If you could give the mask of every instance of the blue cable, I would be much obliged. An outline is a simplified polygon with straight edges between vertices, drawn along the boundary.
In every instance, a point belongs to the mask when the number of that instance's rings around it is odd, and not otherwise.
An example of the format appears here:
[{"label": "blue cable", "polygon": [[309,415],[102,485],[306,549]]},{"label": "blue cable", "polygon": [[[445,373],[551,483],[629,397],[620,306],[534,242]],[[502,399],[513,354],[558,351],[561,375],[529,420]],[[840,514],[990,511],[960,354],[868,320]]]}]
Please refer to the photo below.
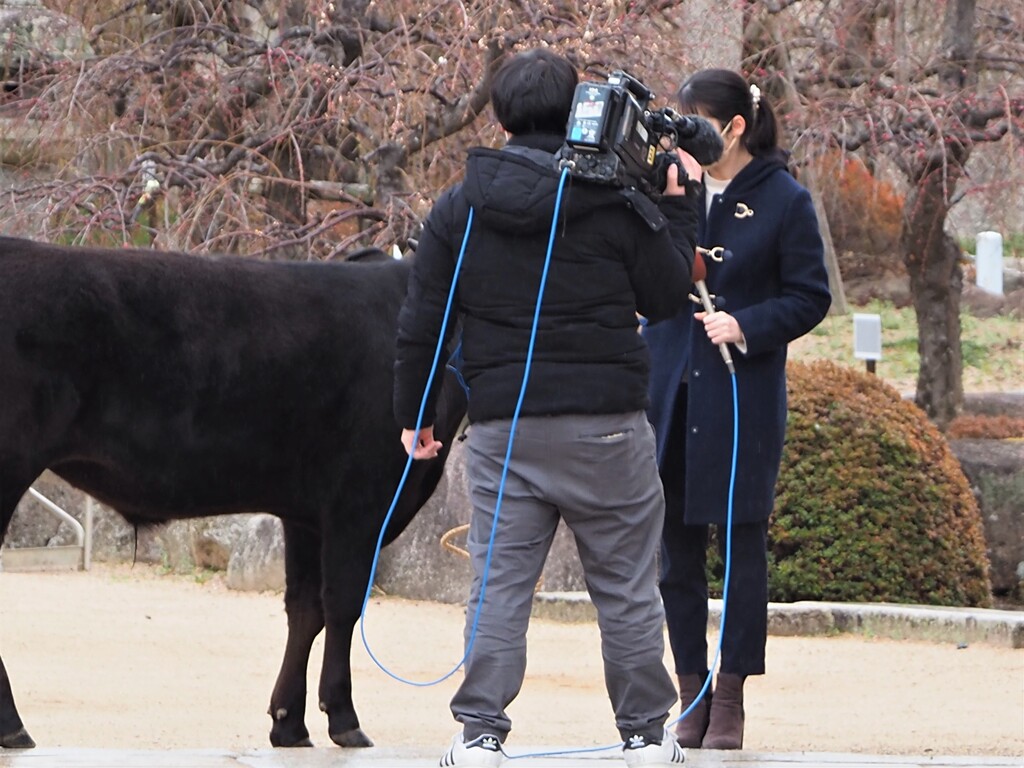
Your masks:
[{"label": "blue cable", "polygon": [[[466,654],[458,665],[438,679],[427,682],[411,681],[394,674],[379,661],[367,641],[365,629],[365,617],[372,590],[386,531],[394,512],[403,489],[413,462],[413,456],[410,452],[397,488],[380,530],[376,545],[360,615],[360,633],[363,644],[373,662],[386,674],[398,681],[416,686],[430,686],[441,682],[456,672],[464,662],[471,646],[467,647]],[[417,443],[427,402],[442,350],[458,281],[459,274],[469,237],[475,210],[471,207],[468,213],[466,229],[455,267],[434,355],[417,415],[413,441],[413,447]],[[475,634],[476,621],[479,617],[479,610],[472,629]]]},{"label": "blue cable", "polygon": [[723,581],[722,611],[720,621],[718,639],[714,656],[709,668],[709,673],[699,693],[692,703],[674,720],[667,725],[672,726],[686,718],[704,697],[711,684],[713,673],[718,663],[725,631],[731,568],[733,504],[737,465],[739,436],[738,431],[739,416],[737,384],[735,371],[730,374],[732,387],[733,407],[733,448],[732,452],[727,507],[725,558],[725,567]]}]

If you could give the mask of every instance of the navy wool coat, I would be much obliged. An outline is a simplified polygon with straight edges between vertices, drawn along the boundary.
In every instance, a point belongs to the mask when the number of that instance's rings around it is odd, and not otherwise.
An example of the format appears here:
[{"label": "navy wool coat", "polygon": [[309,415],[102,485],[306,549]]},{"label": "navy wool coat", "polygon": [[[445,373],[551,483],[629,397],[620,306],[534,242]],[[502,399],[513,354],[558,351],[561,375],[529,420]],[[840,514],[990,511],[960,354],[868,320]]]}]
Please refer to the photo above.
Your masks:
[{"label": "navy wool coat", "polygon": [[[813,329],[825,317],[831,301],[818,224],[809,192],[799,185],[780,160],[756,157],[733,179],[722,195],[714,197],[709,215],[702,200],[697,243],[706,248],[722,246],[732,254],[719,264],[706,258],[708,291],[718,296],[717,308],[736,317],[746,339],[746,354],[732,348],[738,392],[739,448],[733,507],[733,523],[758,522],[770,516],[785,434],[787,403],[785,369],[788,343]],[[666,510],[668,516],[683,516],[687,524],[726,523],[733,438],[733,402],[730,376],[717,347],[709,341],[701,323],[691,317],[700,308],[692,304],[673,318],[647,327],[644,332],[651,351],[650,418],[657,435],[659,464],[663,463],[681,382],[687,381],[686,415],[685,508]]]}]

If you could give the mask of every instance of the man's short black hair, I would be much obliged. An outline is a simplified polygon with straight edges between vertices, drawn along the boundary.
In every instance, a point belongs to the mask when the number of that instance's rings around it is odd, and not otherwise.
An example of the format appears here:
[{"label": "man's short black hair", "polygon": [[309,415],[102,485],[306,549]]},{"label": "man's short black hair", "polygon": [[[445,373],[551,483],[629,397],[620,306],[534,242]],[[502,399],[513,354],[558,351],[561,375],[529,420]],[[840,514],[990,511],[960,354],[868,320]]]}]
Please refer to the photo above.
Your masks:
[{"label": "man's short black hair", "polygon": [[539,132],[564,135],[573,101],[578,75],[573,65],[564,57],[544,48],[537,48],[514,55],[503,64],[495,75],[491,87],[491,100],[496,117],[504,129],[514,135]]}]

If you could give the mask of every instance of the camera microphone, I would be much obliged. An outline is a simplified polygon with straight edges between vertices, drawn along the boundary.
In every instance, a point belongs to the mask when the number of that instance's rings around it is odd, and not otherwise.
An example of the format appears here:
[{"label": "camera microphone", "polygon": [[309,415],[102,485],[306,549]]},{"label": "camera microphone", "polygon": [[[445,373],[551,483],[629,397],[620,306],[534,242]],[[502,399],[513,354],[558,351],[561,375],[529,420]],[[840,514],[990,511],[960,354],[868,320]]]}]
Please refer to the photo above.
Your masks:
[{"label": "camera microphone", "polygon": [[693,115],[680,115],[672,110],[668,110],[675,130],[677,146],[690,154],[702,166],[712,165],[720,159],[724,150],[724,142],[719,132],[709,120]]}]

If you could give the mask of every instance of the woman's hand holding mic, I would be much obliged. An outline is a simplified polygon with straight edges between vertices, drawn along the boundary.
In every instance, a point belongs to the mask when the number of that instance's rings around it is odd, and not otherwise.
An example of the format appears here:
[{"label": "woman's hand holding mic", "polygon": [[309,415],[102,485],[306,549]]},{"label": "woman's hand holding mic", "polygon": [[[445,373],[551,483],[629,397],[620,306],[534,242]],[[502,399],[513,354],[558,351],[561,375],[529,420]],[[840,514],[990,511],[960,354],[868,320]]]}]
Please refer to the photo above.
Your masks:
[{"label": "woman's hand holding mic", "polygon": [[742,331],[736,319],[727,313],[722,311],[711,313],[704,311],[699,311],[694,314],[695,319],[702,322],[709,339],[713,344],[731,343],[736,344],[741,343],[744,339]]}]

